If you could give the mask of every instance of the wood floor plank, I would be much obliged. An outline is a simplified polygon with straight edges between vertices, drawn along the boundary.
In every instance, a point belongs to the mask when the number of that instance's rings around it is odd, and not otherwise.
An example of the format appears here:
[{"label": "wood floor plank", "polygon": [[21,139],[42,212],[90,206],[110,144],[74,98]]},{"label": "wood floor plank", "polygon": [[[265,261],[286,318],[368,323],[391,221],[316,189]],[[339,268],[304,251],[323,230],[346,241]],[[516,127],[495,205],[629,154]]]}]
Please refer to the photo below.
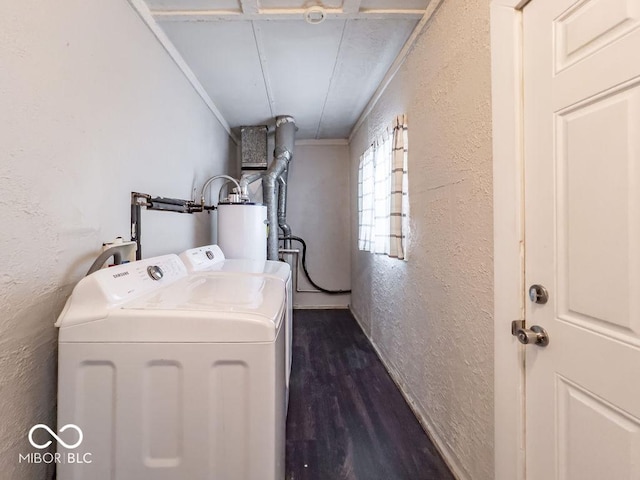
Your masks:
[{"label": "wood floor plank", "polygon": [[294,315],[293,358],[287,431],[287,480],[450,480],[454,478],[431,441],[425,433],[369,342],[348,310],[295,310]]}]

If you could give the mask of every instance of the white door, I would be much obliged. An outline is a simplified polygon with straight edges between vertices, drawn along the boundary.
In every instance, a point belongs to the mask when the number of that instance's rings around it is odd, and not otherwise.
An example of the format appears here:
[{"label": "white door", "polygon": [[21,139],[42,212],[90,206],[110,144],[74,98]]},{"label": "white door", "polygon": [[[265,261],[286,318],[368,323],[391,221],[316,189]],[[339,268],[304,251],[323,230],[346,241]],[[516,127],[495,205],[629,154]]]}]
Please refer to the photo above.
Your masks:
[{"label": "white door", "polygon": [[527,480],[613,480],[640,479],[640,0],[532,0],[523,11],[525,188],[525,285],[541,284],[549,291],[549,303],[537,304],[526,298],[526,326],[538,325],[547,330],[550,340],[548,347],[526,346],[526,458]]}]

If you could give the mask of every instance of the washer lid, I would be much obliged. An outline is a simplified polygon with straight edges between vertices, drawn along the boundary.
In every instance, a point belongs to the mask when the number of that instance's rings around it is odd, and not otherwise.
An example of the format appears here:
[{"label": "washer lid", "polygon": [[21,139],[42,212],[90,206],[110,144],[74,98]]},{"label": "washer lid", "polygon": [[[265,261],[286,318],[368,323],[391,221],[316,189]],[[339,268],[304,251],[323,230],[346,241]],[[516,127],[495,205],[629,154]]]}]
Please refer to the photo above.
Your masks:
[{"label": "washer lid", "polygon": [[285,306],[285,289],[282,282],[274,278],[237,274],[213,274],[209,272],[192,274],[167,286],[135,299],[111,311],[106,318],[88,323],[69,326],[61,325],[60,342],[106,342],[175,343],[225,343],[274,342],[280,328]]}]

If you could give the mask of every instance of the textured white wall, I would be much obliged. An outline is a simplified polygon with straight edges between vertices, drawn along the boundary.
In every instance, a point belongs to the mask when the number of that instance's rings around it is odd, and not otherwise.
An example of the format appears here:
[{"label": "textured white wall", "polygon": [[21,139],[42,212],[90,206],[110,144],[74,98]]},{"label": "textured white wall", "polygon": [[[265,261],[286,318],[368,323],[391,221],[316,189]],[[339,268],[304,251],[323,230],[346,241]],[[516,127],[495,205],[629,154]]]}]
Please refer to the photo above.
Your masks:
[{"label": "textured white wall", "polygon": [[[126,0],[59,0],[55,2],[26,0],[3,3],[0,19],[0,225],[0,412],[0,477],[15,480],[48,479],[52,469],[18,463],[18,454],[34,452],[27,440],[27,432],[35,423],[55,424],[56,384],[56,331],[52,325],[72,287],[86,271],[103,242],[118,236],[129,236],[129,200],[131,191],[185,198],[209,176],[230,170],[235,150],[225,132]],[[175,251],[209,242],[210,222],[206,214],[191,216],[171,213],[143,212],[143,242],[145,257]]]},{"label": "textured white wall", "polygon": [[[287,219],[295,236],[302,237],[307,244],[307,267],[312,278],[319,286],[333,290],[350,289],[351,237],[350,227],[351,215],[350,211],[349,150],[348,145],[296,145],[289,175],[289,198]],[[349,295],[330,295],[322,293],[312,293],[298,292],[294,294],[294,304],[298,307],[347,307],[350,299]],[[301,289],[312,289],[304,276],[300,268],[299,285]],[[302,247],[294,242],[293,248]]]},{"label": "textured white wall", "polygon": [[[457,474],[463,479],[488,480],[493,478],[493,364],[492,181],[489,25],[489,0],[445,0],[403,66],[351,142],[353,232],[352,236],[353,310],[431,433],[435,436]],[[358,158],[375,135],[399,113],[407,113],[409,121],[409,161],[411,228],[409,262],[403,262],[357,251],[356,208],[355,200]]]}]

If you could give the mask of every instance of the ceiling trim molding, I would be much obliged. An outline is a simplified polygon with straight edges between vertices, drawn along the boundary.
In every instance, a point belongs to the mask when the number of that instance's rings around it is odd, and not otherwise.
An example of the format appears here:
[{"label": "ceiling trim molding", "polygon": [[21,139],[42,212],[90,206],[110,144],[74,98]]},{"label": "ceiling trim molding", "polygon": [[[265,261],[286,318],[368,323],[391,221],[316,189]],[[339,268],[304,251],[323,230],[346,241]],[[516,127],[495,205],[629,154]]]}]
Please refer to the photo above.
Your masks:
[{"label": "ceiling trim molding", "polygon": [[152,14],[143,0],[128,0],[128,2],[151,31],[164,49],[169,55],[176,65],[182,72],[195,90],[234,142],[238,145],[238,139],[233,133],[229,124],[188,65],[184,59],[170,40],[154,19]]},{"label": "ceiling trim molding", "polygon": [[[307,9],[260,9],[257,13],[222,10],[150,10],[151,15],[159,22],[214,22],[219,21],[292,20],[302,20]],[[426,10],[412,10],[390,9],[368,10],[352,13],[345,12],[341,9],[325,9],[327,20],[381,20],[388,19],[401,20],[405,19],[413,20],[422,19]],[[137,2],[139,0],[128,0]]]},{"label": "ceiling trim molding", "polygon": [[368,116],[376,105],[398,72],[413,49],[418,39],[427,29],[431,20],[444,0],[431,0],[426,9],[422,18],[413,31],[386,74],[356,122],[349,136],[349,142],[351,142]]},{"label": "ceiling trim molding", "polygon": [[295,146],[344,146],[349,145],[349,139],[344,139],[339,138],[337,139],[301,139],[295,141]]}]

